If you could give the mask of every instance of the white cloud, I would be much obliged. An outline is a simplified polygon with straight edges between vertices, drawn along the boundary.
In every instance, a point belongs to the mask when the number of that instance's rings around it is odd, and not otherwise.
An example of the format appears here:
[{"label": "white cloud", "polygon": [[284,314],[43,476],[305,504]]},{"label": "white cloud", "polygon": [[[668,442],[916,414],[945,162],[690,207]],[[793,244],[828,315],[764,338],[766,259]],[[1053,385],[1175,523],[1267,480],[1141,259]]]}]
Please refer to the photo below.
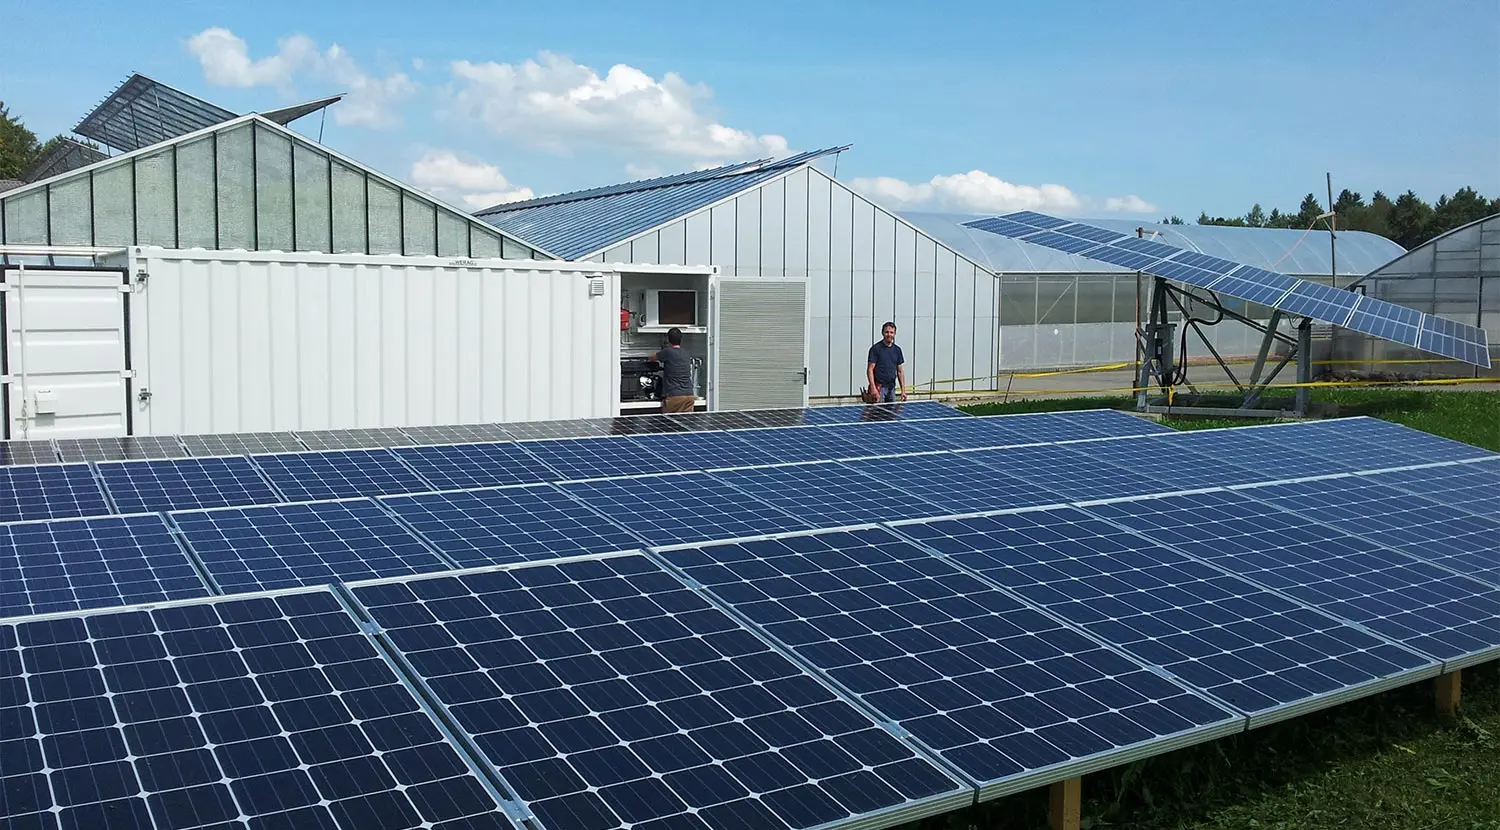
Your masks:
[{"label": "white cloud", "polygon": [[1109,212],[1148,213],[1155,211],[1153,206],[1138,196],[1111,197],[1100,201],[1086,199],[1065,186],[1056,184],[1028,185],[1014,184],[980,170],[972,170],[965,173],[935,176],[927,182],[913,183],[890,177],[857,178],[850,181],[851,186],[881,203],[900,209],[923,208],[964,212],[999,213],[1020,210],[1050,211],[1063,214],[1076,214],[1085,209]]},{"label": "white cloud", "polygon": [[664,175],[663,170],[659,167],[652,165],[645,165],[633,163],[627,163],[625,167],[626,174],[634,180],[656,178]]},{"label": "white cloud", "polygon": [[446,112],[450,117],[476,121],[496,135],[555,152],[585,149],[602,149],[711,163],[788,154],[787,140],[779,135],[754,133],[720,124],[707,111],[713,94],[705,84],[691,84],[670,71],[658,79],[626,64],[615,64],[602,76],[591,68],[554,53],[541,52],[537,59],[516,63],[454,61],[450,66],[454,84]]},{"label": "white cloud", "polygon": [[433,150],[427,152],[413,164],[410,175],[411,183],[447,201],[465,205],[475,210],[502,203],[532,199],[535,195],[531,188],[513,186],[497,167],[488,163],[466,160],[449,150]]},{"label": "white cloud", "polygon": [[290,92],[297,77],[305,74],[320,81],[339,85],[347,96],[331,110],[337,124],[379,128],[395,127],[401,121],[394,111],[397,105],[414,95],[419,87],[405,72],[395,72],[379,77],[366,73],[345,49],[336,43],[321,51],[311,38],[298,34],[279,39],[276,54],[251,59],[247,43],[229,30],[221,27],[210,27],[188,39],[187,48],[198,60],[208,82],[215,85],[242,87],[271,86]]}]

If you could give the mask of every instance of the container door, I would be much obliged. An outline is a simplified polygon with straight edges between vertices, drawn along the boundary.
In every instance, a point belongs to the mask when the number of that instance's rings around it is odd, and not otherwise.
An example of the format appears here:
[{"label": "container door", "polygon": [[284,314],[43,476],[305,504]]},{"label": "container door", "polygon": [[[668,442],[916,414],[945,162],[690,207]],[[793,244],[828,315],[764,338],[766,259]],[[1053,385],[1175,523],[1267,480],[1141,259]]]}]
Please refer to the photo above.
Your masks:
[{"label": "container door", "polygon": [[4,410],[5,438],[13,439],[112,437],[130,434],[129,394],[130,388],[127,337],[129,291],[127,272],[121,269],[6,266],[0,269],[4,284],[3,327],[6,335],[0,357],[0,375],[5,387],[0,403]]},{"label": "container door", "polygon": [[725,410],[806,407],[807,398],[809,316],[806,278],[735,278],[717,277],[710,279],[710,354],[708,404],[710,410]]}]

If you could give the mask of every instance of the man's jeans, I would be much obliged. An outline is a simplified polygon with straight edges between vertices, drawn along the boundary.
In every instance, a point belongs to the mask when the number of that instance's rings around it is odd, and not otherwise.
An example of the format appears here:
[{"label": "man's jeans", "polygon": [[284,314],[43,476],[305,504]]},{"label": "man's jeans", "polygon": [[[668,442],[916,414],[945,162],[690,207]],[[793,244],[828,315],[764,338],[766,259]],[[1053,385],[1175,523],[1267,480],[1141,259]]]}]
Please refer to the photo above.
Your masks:
[{"label": "man's jeans", "polygon": [[895,382],[887,383],[876,382],[880,390],[879,402],[884,403],[891,403],[896,401]]}]

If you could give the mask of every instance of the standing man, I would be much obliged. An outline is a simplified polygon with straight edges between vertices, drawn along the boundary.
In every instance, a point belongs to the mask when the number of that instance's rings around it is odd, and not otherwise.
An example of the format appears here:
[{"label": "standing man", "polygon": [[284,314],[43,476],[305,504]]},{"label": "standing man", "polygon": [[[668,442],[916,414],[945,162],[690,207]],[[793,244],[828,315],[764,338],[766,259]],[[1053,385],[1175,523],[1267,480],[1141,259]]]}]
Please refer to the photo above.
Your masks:
[{"label": "standing man", "polygon": [[652,356],[663,366],[663,398],[662,413],[692,412],[696,403],[696,395],[691,382],[690,355],[682,346],[683,333],[680,328],[674,327],[668,331],[667,337],[668,345]]},{"label": "standing man", "polygon": [[895,344],[896,325],[889,321],[882,325],[882,339],[870,347],[867,360],[867,380],[871,388],[878,390],[877,402],[886,403],[906,399],[904,368],[904,357],[901,347]]}]

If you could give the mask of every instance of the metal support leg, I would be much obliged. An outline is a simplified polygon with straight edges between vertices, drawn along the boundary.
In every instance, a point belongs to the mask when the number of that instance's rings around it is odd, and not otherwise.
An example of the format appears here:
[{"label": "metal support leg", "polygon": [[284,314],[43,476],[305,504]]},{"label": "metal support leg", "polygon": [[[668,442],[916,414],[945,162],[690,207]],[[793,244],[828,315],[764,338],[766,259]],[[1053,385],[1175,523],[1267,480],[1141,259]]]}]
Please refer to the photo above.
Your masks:
[{"label": "metal support leg", "polygon": [[1297,358],[1297,384],[1294,402],[1294,413],[1298,418],[1307,416],[1310,399],[1310,387],[1305,384],[1311,383],[1311,329],[1312,323],[1311,319],[1304,319],[1298,328]]},{"label": "metal support leg", "polygon": [[1250,378],[1250,386],[1258,386],[1272,344],[1276,338],[1275,334],[1283,313],[1279,310],[1274,310],[1267,326],[1265,335],[1259,348],[1256,360],[1254,364]]}]

